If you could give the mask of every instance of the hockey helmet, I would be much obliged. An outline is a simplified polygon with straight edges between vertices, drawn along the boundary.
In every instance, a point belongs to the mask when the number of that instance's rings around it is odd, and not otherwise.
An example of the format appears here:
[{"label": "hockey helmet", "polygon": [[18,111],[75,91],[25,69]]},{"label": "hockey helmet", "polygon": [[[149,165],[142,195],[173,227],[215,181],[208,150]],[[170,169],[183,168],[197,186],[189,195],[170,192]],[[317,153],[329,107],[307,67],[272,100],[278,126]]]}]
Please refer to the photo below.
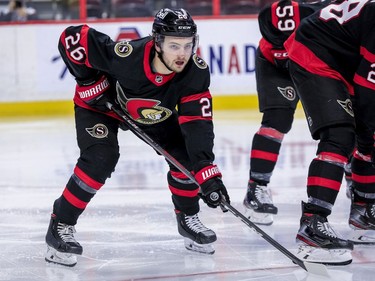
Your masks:
[{"label": "hockey helmet", "polygon": [[197,27],[192,18],[190,14],[184,9],[177,9],[163,8],[158,11],[155,16],[152,31],[153,36],[155,37],[159,35],[165,36],[186,37],[192,37],[196,35],[197,31]]}]

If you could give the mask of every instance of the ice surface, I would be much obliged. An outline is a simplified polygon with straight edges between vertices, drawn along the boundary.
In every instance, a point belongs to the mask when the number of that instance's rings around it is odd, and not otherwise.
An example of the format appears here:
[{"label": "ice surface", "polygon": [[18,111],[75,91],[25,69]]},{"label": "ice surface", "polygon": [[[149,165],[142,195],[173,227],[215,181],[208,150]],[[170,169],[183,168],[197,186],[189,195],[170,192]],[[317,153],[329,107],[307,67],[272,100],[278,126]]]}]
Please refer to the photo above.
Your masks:
[{"label": "ice surface", "polygon": [[[166,182],[167,166],[163,159],[129,132],[120,132],[121,157],[114,174],[92,200],[76,226],[77,232],[76,237],[84,248],[83,256],[78,258],[78,264],[72,268],[49,264],[44,261],[45,244],[44,240],[53,201],[60,195],[72,171],[79,152],[76,145],[74,123],[72,118],[1,121],[0,156],[1,173],[0,188],[0,280],[18,281],[63,280],[69,281],[88,280],[92,281],[155,280],[210,280],[315,281],[334,280],[347,281],[372,280],[375,269],[374,247],[357,246],[353,253],[353,264],[328,268],[329,278],[319,277],[305,272],[229,212],[224,214],[218,209],[210,209],[202,203],[200,217],[206,225],[216,231],[218,238],[215,255],[196,254],[185,250],[182,237],[178,234],[169,191]],[[306,200],[306,174],[309,163],[315,153],[316,143],[311,140],[304,119],[297,118],[290,133],[285,137],[278,164],[270,185],[275,203],[280,209],[273,226],[262,226],[263,230],[289,250],[294,253],[297,248],[294,240],[299,222],[301,200]],[[259,127],[259,115],[246,112],[218,112],[215,121],[215,145],[216,161],[222,172],[224,181],[230,194],[233,206],[242,212],[242,203],[248,175],[249,153],[252,136]],[[344,237],[351,231],[348,226],[349,202],[345,195],[344,184],[329,221]]]}]

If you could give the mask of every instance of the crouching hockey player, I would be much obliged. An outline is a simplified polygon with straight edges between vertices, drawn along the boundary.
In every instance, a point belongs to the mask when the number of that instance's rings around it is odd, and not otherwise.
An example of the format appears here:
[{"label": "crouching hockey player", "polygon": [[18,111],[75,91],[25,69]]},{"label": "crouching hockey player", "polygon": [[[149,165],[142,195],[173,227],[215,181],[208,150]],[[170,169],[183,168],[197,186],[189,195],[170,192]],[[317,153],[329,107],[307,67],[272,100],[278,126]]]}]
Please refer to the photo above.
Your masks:
[{"label": "crouching hockey player", "polygon": [[[189,13],[183,9],[160,9],[155,17],[151,36],[128,42],[114,42],[108,36],[85,25],[68,27],[62,34],[59,43],[59,51],[71,74],[76,78],[77,84],[74,100],[77,139],[81,154],[62,194],[53,204],[53,211],[46,237],[47,248],[46,261],[71,266],[76,264],[78,255],[82,255],[83,249],[74,236],[77,220],[93,197],[101,188],[114,170],[119,158],[118,133],[119,128],[126,129],[118,116],[105,106],[108,101],[129,114],[139,127],[180,163],[194,175],[201,188],[171,164],[167,179],[175,210],[179,234],[185,238],[185,247],[189,250],[210,254],[214,253],[213,244],[217,239],[214,231],[203,225],[198,216],[199,208],[199,191],[208,206],[216,208],[223,197],[229,203],[229,198],[218,169],[214,163],[213,147],[214,139],[211,104],[212,100],[209,89],[210,73],[207,64],[194,53],[198,44],[197,27]],[[213,199],[209,196],[214,193],[221,195]]]},{"label": "crouching hockey player", "polygon": [[[284,45],[289,55],[289,69],[303,106],[312,137],[319,141],[316,156],[310,163],[307,180],[307,202],[302,202],[302,214],[296,240],[300,244],[299,255],[303,260],[329,264],[349,264],[352,260],[353,244],[375,244],[375,150],[374,146],[375,114],[374,108],[375,98],[374,60],[375,54],[375,2],[365,0],[338,0],[302,21],[296,32],[291,35]],[[327,218],[331,213],[340,189],[345,167],[351,154],[352,190],[349,225],[353,230],[349,239],[340,236],[334,231]]]}]

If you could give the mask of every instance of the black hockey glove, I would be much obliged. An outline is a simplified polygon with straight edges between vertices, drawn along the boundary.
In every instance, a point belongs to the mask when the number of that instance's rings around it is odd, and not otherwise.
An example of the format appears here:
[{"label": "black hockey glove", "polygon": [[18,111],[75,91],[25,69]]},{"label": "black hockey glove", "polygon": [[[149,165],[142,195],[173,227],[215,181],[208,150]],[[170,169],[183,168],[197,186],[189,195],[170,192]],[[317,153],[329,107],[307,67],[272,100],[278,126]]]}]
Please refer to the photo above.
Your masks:
[{"label": "black hockey glove", "polygon": [[288,54],[286,50],[284,49],[272,49],[271,52],[274,58],[274,62],[276,67],[280,70],[282,70],[287,71],[288,59]]},{"label": "black hockey glove", "polygon": [[93,108],[102,112],[108,112],[109,110],[106,103],[110,97],[109,93],[108,93],[111,86],[109,82],[107,77],[102,73],[98,73],[95,77],[85,80],[76,79],[77,84],[75,93],[80,99]]},{"label": "black hockey glove", "polygon": [[202,194],[201,195],[202,200],[211,208],[215,208],[220,205],[223,196],[228,203],[230,203],[230,199],[226,189],[221,179],[221,173],[216,165],[210,165],[205,167],[199,171],[195,174],[195,178],[200,185]]}]

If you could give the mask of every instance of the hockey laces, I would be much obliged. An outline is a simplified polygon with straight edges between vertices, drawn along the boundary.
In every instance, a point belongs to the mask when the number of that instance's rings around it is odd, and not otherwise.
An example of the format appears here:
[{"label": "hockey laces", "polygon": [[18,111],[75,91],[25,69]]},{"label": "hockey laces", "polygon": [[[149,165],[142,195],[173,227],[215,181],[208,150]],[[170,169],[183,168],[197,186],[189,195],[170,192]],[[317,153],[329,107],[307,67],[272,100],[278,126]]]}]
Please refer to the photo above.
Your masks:
[{"label": "hockey laces", "polygon": [[257,186],[255,188],[254,194],[255,192],[255,196],[260,203],[265,204],[273,204],[272,200],[268,191],[269,191],[267,187],[263,187]]},{"label": "hockey laces", "polygon": [[195,232],[198,233],[208,230],[209,230],[208,228],[203,225],[199,219],[198,215],[196,214],[192,216],[187,216],[185,217],[185,221],[188,227]]},{"label": "hockey laces", "polygon": [[317,223],[317,227],[320,232],[329,237],[336,238],[338,238],[337,234],[335,232],[328,222],[324,222],[318,221]]},{"label": "hockey laces", "polygon": [[72,242],[76,243],[76,241],[73,235],[76,231],[74,226],[73,225],[69,225],[62,223],[58,223],[57,227],[57,231],[59,235],[64,242]]},{"label": "hockey laces", "polygon": [[369,207],[372,218],[375,218],[375,204],[372,204],[370,208]]}]

